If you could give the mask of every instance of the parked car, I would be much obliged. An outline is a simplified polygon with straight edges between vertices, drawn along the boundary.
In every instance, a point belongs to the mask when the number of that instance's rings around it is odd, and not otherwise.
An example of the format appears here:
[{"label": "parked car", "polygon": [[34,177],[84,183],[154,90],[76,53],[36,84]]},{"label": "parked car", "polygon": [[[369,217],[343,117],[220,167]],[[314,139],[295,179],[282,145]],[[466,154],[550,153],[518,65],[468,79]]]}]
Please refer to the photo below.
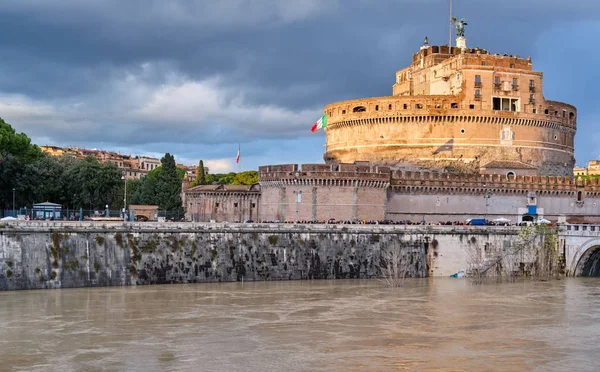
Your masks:
[{"label": "parked car", "polygon": [[487,225],[488,221],[487,219],[481,218],[478,218],[474,219],[469,219],[465,222],[467,222],[467,225],[482,226]]}]

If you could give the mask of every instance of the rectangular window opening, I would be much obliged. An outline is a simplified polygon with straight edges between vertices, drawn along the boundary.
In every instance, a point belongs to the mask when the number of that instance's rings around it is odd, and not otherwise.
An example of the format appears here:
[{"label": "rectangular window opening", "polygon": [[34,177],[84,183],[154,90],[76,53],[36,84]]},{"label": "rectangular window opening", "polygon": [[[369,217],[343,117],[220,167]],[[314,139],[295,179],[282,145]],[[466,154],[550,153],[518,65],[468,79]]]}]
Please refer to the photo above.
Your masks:
[{"label": "rectangular window opening", "polygon": [[493,110],[500,110],[500,98],[498,97],[493,97]]},{"label": "rectangular window opening", "polygon": [[519,112],[519,99],[513,98],[496,97],[492,97],[492,109],[498,111]]}]

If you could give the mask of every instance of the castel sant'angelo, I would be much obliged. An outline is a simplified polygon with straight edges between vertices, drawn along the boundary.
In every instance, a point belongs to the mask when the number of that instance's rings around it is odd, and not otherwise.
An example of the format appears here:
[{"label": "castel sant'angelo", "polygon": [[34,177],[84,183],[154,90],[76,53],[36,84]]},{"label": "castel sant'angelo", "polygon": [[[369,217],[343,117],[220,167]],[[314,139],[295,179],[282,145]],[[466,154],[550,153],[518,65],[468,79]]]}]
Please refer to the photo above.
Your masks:
[{"label": "castel sant'angelo", "polygon": [[456,21],[458,35],[455,46],[433,46],[426,39],[409,66],[396,72],[391,96],[358,99],[333,103],[324,107],[326,144],[325,164],[294,164],[259,166],[259,184],[247,187],[217,186],[198,186],[184,192],[184,205],[190,220],[264,221],[403,220],[434,222],[463,220],[470,217],[506,218],[514,222],[544,218],[554,221],[581,222],[595,220],[600,206],[597,181],[573,180],[574,152],[577,112],[571,104],[547,100],[543,94],[543,73],[534,71],[531,59],[507,54],[494,54],[482,49],[467,48],[463,21]]}]

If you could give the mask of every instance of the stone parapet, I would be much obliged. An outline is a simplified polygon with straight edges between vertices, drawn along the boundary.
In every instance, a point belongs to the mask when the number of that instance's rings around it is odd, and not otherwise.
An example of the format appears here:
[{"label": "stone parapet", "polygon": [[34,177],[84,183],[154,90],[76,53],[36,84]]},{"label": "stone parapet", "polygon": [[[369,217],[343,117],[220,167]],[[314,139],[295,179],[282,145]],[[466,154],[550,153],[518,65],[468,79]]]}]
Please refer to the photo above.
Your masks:
[{"label": "stone parapet", "polygon": [[517,235],[521,228],[517,226],[469,226],[455,225],[449,226],[427,225],[402,225],[366,224],[327,224],[261,223],[216,223],[170,222],[166,223],[154,222],[137,222],[133,223],[113,222],[86,222],[54,221],[50,222],[38,221],[7,221],[1,230],[12,233],[16,232],[59,233],[63,234],[78,233],[119,233],[172,233],[176,232],[185,233],[275,233],[279,234],[290,233],[312,233],[393,234],[403,233],[418,234],[463,234],[476,235],[497,234]]},{"label": "stone parapet", "polygon": [[261,186],[267,186],[275,184],[280,185],[293,185],[298,184],[310,186],[322,186],[326,185],[339,186],[350,186],[354,185],[380,187],[389,184],[390,168],[386,166],[376,166],[356,164],[302,164],[300,168],[295,164],[289,164],[287,165],[269,165],[259,167],[259,182]]},{"label": "stone parapet", "polygon": [[573,134],[576,129],[576,108],[569,104],[553,101],[546,101],[547,105],[542,113],[512,112],[507,112],[476,107],[470,108],[469,102],[461,102],[461,97],[443,96],[389,96],[385,97],[368,98],[337,102],[326,106],[323,111],[328,115],[328,123],[326,131],[340,127],[354,125],[396,123],[402,122],[409,123],[452,123],[461,121],[477,123],[544,127],[554,129],[560,129]]},{"label": "stone parapet", "polygon": [[421,191],[425,188],[436,192],[442,190],[458,193],[482,192],[486,190],[508,190],[525,192],[529,191],[550,192],[564,192],[575,193],[579,191],[585,191],[586,195],[597,196],[600,191],[600,184],[597,178],[587,180],[556,176],[520,176],[490,175],[456,175],[444,173],[430,172],[392,171],[390,184],[394,190],[405,189],[415,192]]}]

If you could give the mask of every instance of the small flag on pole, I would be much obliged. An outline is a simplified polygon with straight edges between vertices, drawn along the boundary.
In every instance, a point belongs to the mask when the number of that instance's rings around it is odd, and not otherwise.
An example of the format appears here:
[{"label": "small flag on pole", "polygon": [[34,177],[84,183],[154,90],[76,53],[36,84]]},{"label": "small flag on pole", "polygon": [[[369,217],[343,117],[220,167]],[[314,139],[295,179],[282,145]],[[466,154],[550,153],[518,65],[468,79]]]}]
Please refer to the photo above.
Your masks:
[{"label": "small flag on pole", "polygon": [[325,113],[312,127],[311,130],[311,132],[315,132],[322,128],[326,128],[327,124],[327,117]]},{"label": "small flag on pole", "polygon": [[238,150],[236,158],[236,163],[239,163],[240,159],[240,145],[238,145]]}]

